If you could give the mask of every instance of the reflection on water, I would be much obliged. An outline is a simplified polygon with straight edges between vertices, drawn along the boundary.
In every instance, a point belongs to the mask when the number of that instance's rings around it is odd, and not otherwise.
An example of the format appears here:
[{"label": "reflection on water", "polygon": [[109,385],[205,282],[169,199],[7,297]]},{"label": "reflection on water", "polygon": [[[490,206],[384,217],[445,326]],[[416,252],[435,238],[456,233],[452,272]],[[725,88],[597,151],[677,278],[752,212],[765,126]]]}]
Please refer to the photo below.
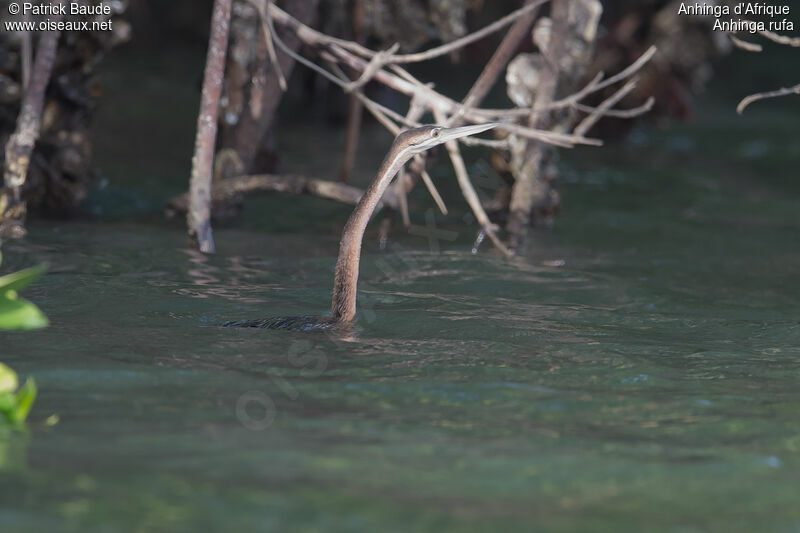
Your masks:
[{"label": "reflection on water", "polygon": [[[351,330],[307,333],[218,327],[227,320],[327,313],[337,241],[303,232],[270,234],[229,229],[216,231],[221,254],[208,257],[187,249],[180,227],[79,223],[33,226],[28,242],[5,244],[5,269],[47,260],[53,271],[25,293],[50,315],[52,327],[32,334],[1,334],[2,359],[23,374],[34,374],[41,389],[28,436],[5,437],[0,450],[15,448],[14,460],[0,460],[1,531],[169,531],[174,530],[487,531],[569,531],[799,531],[800,411],[800,309],[797,184],[791,180],[798,158],[770,143],[770,150],[747,149],[741,156],[771,168],[768,180],[758,169],[725,163],[725,151],[714,152],[713,136],[691,131],[681,161],[656,172],[637,158],[571,163],[564,203],[569,206],[552,233],[538,233],[527,256],[508,261],[488,253],[470,254],[474,234],[455,223],[440,228],[463,233],[432,254],[424,237],[398,234],[384,252],[370,241],[362,262],[358,320]],[[50,428],[38,422],[57,412],[62,422]],[[667,156],[653,147],[651,162]]]}]

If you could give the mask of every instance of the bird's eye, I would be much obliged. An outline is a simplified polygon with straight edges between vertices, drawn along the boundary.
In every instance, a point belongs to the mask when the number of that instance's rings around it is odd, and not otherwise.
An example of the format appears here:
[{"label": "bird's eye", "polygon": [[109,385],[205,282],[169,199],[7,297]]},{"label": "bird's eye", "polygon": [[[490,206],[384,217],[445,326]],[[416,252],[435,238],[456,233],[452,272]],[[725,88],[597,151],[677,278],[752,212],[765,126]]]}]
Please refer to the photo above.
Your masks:
[{"label": "bird's eye", "polygon": [[438,138],[440,134],[440,129],[436,128],[438,129],[433,129],[431,132],[431,136],[434,138]]}]

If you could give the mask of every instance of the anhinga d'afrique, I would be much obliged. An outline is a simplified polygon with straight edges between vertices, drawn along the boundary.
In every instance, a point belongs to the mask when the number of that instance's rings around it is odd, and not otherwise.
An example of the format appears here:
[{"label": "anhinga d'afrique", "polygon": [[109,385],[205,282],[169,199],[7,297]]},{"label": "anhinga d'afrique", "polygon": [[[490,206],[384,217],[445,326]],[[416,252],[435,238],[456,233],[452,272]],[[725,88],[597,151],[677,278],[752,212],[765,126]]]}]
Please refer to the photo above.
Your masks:
[{"label": "anhinga d'afrique", "polygon": [[335,273],[331,311],[330,317],[309,316],[281,317],[261,320],[228,322],[224,326],[235,327],[305,330],[326,329],[334,326],[351,322],[355,316],[360,255],[363,236],[367,225],[382,196],[394,177],[406,163],[414,156],[438,145],[463,137],[480,133],[496,127],[499,123],[491,123],[451,128],[429,125],[406,130],[397,135],[378,172],[359,201],[348,220],[342,233]]}]

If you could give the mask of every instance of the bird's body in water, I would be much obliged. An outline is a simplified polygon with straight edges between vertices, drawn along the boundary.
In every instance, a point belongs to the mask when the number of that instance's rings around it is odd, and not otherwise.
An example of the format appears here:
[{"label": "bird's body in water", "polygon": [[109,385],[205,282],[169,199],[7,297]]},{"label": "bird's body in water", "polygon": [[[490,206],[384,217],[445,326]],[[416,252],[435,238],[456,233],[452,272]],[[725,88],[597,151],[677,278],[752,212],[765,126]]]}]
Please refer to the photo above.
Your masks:
[{"label": "bird's body in water", "polygon": [[363,236],[369,221],[382,196],[394,177],[412,157],[433,147],[452,140],[486,131],[500,125],[495,123],[449,128],[431,125],[410,129],[400,133],[395,139],[378,172],[359,201],[344,228],[340,243],[339,253],[336,265],[331,312],[329,317],[312,316],[284,317],[256,320],[227,322],[223,326],[232,327],[283,329],[302,331],[324,330],[350,323],[355,316],[360,255]]},{"label": "bird's body in water", "polygon": [[282,317],[275,317],[266,319],[234,321],[223,324],[226,327],[250,328],[263,329],[283,329],[293,331],[309,332],[314,331],[321,331],[330,329],[336,325],[330,318],[316,315],[303,315],[305,316]]}]

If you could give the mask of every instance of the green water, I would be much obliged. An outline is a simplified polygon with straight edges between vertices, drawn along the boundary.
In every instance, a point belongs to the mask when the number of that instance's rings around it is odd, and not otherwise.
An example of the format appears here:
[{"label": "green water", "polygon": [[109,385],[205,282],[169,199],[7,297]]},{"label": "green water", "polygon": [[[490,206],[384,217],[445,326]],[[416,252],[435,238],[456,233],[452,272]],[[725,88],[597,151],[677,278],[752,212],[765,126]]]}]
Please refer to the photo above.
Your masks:
[{"label": "green water", "polygon": [[[378,249],[373,225],[362,262],[359,321],[349,334],[223,329],[216,325],[227,320],[327,312],[339,229],[349,210],[320,200],[275,196],[251,202],[244,222],[215,231],[220,254],[206,258],[187,249],[182,227],[151,215],[72,222],[33,222],[29,240],[4,245],[4,272],[48,260],[52,271],[25,293],[49,315],[52,325],[39,333],[0,333],[1,360],[24,375],[34,375],[41,390],[27,431],[0,440],[0,532],[229,531],[361,531],[366,532],[531,531],[800,532],[800,218],[799,148],[796,107],[776,103],[738,119],[728,105],[692,124],[633,135],[633,143],[568,153],[563,164],[563,208],[553,231],[534,232],[526,255],[509,261],[487,252],[469,254],[475,227],[460,222],[465,211],[446,166],[434,168],[455,214],[438,220],[438,229],[451,232],[434,241],[395,228],[389,249]],[[156,211],[162,198],[148,174],[137,190],[130,170],[92,200],[94,213],[108,212],[134,198],[143,213]],[[415,199],[415,223],[422,225],[431,202],[421,194]],[[382,137],[376,136],[364,167],[381,158]],[[287,152],[303,155],[289,133]],[[51,428],[42,422],[54,412],[61,420]]]}]

